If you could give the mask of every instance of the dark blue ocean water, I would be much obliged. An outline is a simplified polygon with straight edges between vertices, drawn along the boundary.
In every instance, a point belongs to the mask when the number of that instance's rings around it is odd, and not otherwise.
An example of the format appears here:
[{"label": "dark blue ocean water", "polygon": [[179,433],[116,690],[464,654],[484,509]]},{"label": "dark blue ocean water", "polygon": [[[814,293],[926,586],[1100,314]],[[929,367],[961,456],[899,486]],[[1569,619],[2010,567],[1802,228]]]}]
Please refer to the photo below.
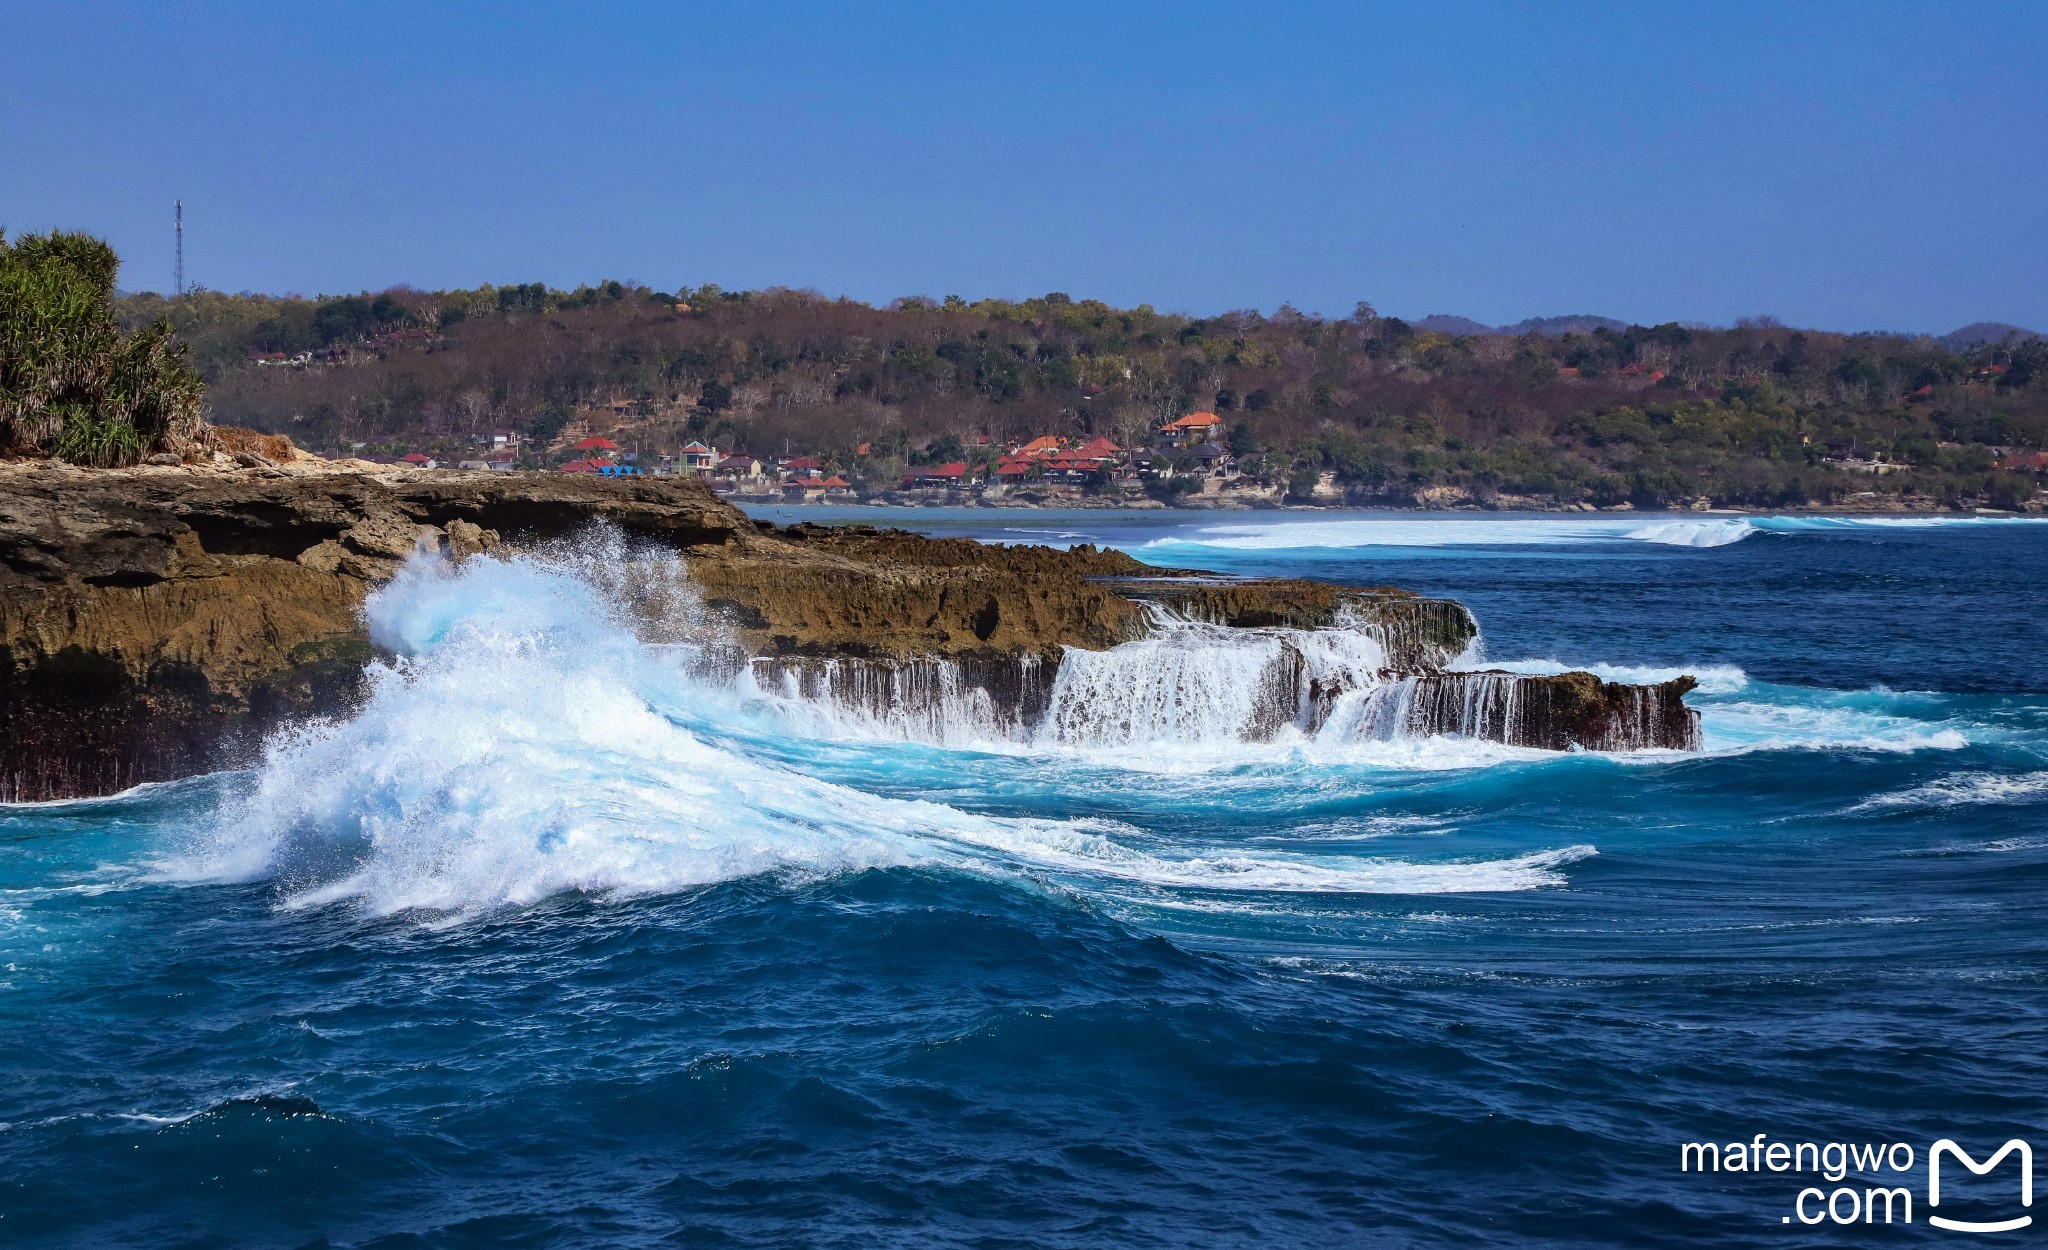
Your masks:
[{"label": "dark blue ocean water", "polygon": [[[997,540],[1114,542],[1158,563],[1407,586],[1470,604],[1492,663],[1650,678],[1695,672],[1709,749],[1699,755],[1550,756],[1450,741],[1085,750],[871,740],[684,677],[674,650],[607,617],[603,575],[525,563],[420,571],[378,598],[372,628],[407,659],[354,720],[276,744],[265,766],[86,803],[0,808],[0,1244],[36,1246],[835,1246],[2023,1244],[2039,1235],[1941,1232],[1925,1220],[2023,1215],[2011,1166],[1981,1180],[1950,1164],[1939,1211],[1925,1206],[1927,1147],[1948,1136],[1980,1157],[2013,1136],[2048,1145],[2048,525],[1794,521],[893,513],[882,521]],[[1680,1171],[1683,1142],[1909,1143],[1913,1226],[1801,1224],[1800,1188],[1865,1190],[1873,1177]]]}]

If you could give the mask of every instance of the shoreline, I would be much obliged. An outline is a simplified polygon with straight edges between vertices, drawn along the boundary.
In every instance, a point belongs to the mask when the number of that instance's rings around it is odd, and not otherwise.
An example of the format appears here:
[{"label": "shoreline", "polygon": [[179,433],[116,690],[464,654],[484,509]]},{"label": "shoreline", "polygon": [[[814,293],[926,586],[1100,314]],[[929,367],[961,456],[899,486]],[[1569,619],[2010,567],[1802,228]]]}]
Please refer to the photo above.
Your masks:
[{"label": "shoreline", "polygon": [[720,495],[721,499],[744,509],[923,511],[1052,512],[1233,514],[1296,513],[1315,515],[1350,513],[1426,516],[1525,516],[1529,517],[1634,516],[1662,518],[1705,517],[1829,516],[2006,517],[2019,519],[2044,516],[2043,510],[2002,510],[1979,507],[1967,508],[1831,505],[1795,505],[1779,507],[1639,508],[1632,505],[1605,506],[1581,505],[1483,507],[1477,504],[1437,507],[1390,504],[1277,504],[1243,505],[1173,503],[1120,503],[1091,500],[1032,503],[969,499],[921,501],[874,499],[799,501],[775,498]]}]

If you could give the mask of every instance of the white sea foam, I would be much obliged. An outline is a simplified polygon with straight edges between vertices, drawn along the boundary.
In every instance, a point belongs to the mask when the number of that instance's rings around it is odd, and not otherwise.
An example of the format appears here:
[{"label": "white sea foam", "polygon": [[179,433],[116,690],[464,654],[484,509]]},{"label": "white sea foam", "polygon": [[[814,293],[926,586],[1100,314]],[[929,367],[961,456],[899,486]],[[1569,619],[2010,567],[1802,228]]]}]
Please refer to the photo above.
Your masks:
[{"label": "white sea foam", "polygon": [[1553,546],[1634,542],[1690,548],[1715,548],[1735,544],[1762,533],[1790,535],[2048,524],[2042,518],[1970,516],[1760,516],[1633,514],[1614,516],[1384,516],[1331,519],[1291,519],[1203,526],[1191,532],[1138,543],[1139,548],[1160,548],[1183,545],[1233,550],[1344,549],[1387,547]]},{"label": "white sea foam", "polygon": [[1676,546],[1707,548],[1725,546],[1742,541],[1758,531],[1758,527],[1746,518],[1689,519],[1661,521],[1627,531],[1622,537],[1634,540]]},{"label": "white sea foam", "polygon": [[1957,726],[1855,707],[1812,702],[1769,702],[1748,700],[1712,703],[1702,707],[1702,727],[1706,750],[1712,755],[1774,750],[1851,750],[1889,752],[1962,749],[1970,746],[1970,738]]},{"label": "white sea foam", "polygon": [[1749,685],[1748,675],[1740,667],[1728,665],[1664,666],[1597,663],[1570,665],[1551,659],[1495,660],[1461,657],[1450,666],[1455,670],[1495,669],[1526,675],[1553,675],[1569,671],[1589,671],[1604,681],[1634,684],[1659,684],[1685,676],[1694,676],[1701,694],[1728,694],[1741,691]]},{"label": "white sea foam", "polygon": [[1848,809],[1853,812],[1907,809],[1934,809],[1964,806],[2029,804],[2048,799],[2048,770],[2014,775],[1978,772],[1958,774],[1905,790],[1875,796]]},{"label": "white sea foam", "polygon": [[[1755,683],[1741,667],[1724,665],[1662,666],[1597,663],[1569,665],[1550,659],[1460,661],[1455,667],[1496,669],[1534,676],[1586,670],[1606,681],[1634,684],[1657,684],[1688,675],[1697,679],[1705,753],[1711,755],[1777,750],[1856,750],[1896,752],[1966,748],[1976,727],[1900,714],[1895,704],[1902,698],[1890,692],[1839,692]],[[1652,762],[1675,757],[1675,753],[1641,752],[1631,762]]]},{"label": "white sea foam", "polygon": [[1425,516],[1352,518],[1331,520],[1290,520],[1205,526],[1191,534],[1150,540],[1145,547],[1187,544],[1234,550],[1339,549],[1370,547],[1414,547],[1555,545],[1618,540],[1642,523],[1639,518],[1555,517],[1498,518]]},{"label": "white sea foam", "polygon": [[378,915],[413,909],[462,914],[577,890],[611,897],[660,893],[765,873],[811,876],[878,866],[925,865],[1219,890],[1421,893],[1535,888],[1561,881],[1557,868],[1591,851],[1583,847],[1481,863],[1417,864],[1380,859],[1237,854],[1235,847],[1139,852],[1118,841],[1119,828],[1083,822],[988,817],[932,802],[870,794],[751,757],[740,743],[759,731],[737,693],[689,678],[674,649],[641,642],[616,606],[613,572],[582,575],[559,562],[478,557],[457,568],[419,556],[367,608],[375,638],[400,658],[373,670],[367,703],[349,719],[302,729],[272,743],[250,794],[158,875],[172,880],[277,880],[291,908],[349,900]]}]

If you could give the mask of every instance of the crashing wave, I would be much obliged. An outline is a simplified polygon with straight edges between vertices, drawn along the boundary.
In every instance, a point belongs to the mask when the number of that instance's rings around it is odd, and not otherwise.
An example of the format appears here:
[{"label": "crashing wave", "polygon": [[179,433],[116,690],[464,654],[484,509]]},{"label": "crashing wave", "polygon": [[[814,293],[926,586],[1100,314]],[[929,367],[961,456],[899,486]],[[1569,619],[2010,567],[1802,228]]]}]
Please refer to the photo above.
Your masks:
[{"label": "crashing wave", "polygon": [[1152,555],[1165,554],[1174,547],[1228,551],[1345,550],[1366,548],[1544,546],[1631,542],[1700,549],[1729,546],[1759,535],[1845,534],[2048,523],[2039,517],[1937,516],[1634,516],[1389,516],[1206,525],[1188,533],[1153,539],[1138,545]]},{"label": "crashing wave", "polygon": [[1404,671],[1389,663],[1389,638],[1368,626],[1310,630],[1238,628],[1187,619],[1155,607],[1151,636],[1103,651],[1067,650],[1047,683],[1037,661],[926,658],[911,661],[781,658],[755,661],[755,688],[838,710],[847,731],[958,745],[995,741],[1069,747],[1153,747],[1181,750],[1284,740],[1322,744],[1407,741],[1451,736],[1551,750],[1698,749],[1699,719],[1681,700],[1690,683],[1684,677],[1647,687],[1610,685],[1589,674],[1529,675],[1500,671]]},{"label": "crashing wave", "polygon": [[[1164,854],[1125,846],[1120,827],[1095,822],[991,816],[832,783],[773,761],[768,742],[787,738],[786,722],[759,719],[760,698],[743,681],[706,675],[735,669],[711,647],[639,637],[644,599],[614,594],[618,572],[583,574],[569,562],[480,556],[457,567],[418,557],[368,605],[376,640],[396,657],[372,670],[369,697],[352,717],[302,727],[272,742],[247,794],[158,875],[171,881],[276,880],[294,909],[349,901],[377,915],[415,910],[460,915],[574,891],[610,897],[672,892],[765,873],[805,878],[875,867],[921,866],[1177,889],[1402,893],[1533,888],[1557,882],[1556,868],[1590,847],[1463,864],[1413,865],[1390,859],[1243,854],[1235,847]],[[674,586],[660,568],[630,573],[643,586]],[[953,688],[932,670],[907,682],[932,681],[940,703]]]}]

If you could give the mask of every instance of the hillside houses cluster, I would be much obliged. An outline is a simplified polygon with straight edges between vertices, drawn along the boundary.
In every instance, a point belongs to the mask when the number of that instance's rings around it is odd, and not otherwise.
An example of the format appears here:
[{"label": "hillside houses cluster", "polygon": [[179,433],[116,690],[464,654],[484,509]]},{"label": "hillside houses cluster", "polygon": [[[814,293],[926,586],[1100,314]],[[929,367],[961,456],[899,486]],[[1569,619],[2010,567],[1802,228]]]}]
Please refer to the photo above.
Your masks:
[{"label": "hillside houses cluster", "polygon": [[[914,493],[968,491],[998,495],[1015,490],[1093,486],[1100,489],[1143,490],[1148,484],[1182,479],[1180,490],[1227,489],[1263,470],[1261,455],[1235,453],[1225,440],[1224,423],[1215,413],[1200,412],[1169,421],[1155,429],[1147,447],[1125,447],[1104,436],[1076,440],[1049,435],[998,445],[985,436],[975,440],[961,459],[909,465],[896,484],[896,490]],[[571,444],[558,471],[606,476],[692,476],[706,481],[722,494],[805,503],[854,499],[858,488],[823,458],[810,452],[763,456],[691,442],[674,455],[635,455],[604,436],[590,435]],[[863,443],[854,455],[866,461],[873,447]]]},{"label": "hillside houses cluster", "polygon": [[[560,472],[604,477],[687,476],[706,481],[715,491],[747,500],[802,503],[851,502],[864,495],[905,494],[913,498],[965,492],[996,499],[1015,492],[1028,498],[1044,492],[1137,493],[1170,482],[1173,493],[1214,493],[1269,489],[1260,453],[1239,454],[1229,446],[1223,421],[1214,413],[1198,412],[1159,424],[1144,447],[1124,447],[1107,437],[1066,438],[1050,435],[1000,444],[983,435],[955,452],[957,459],[937,460],[915,453],[894,484],[876,478],[880,469],[871,444],[860,444],[850,462],[792,450],[763,456],[692,441],[673,454],[631,450],[603,434],[587,433],[564,446],[544,450],[514,429],[485,429],[466,436],[466,448],[456,453],[364,457],[398,467],[508,471],[544,458]],[[854,481],[839,470],[847,463]]]}]

